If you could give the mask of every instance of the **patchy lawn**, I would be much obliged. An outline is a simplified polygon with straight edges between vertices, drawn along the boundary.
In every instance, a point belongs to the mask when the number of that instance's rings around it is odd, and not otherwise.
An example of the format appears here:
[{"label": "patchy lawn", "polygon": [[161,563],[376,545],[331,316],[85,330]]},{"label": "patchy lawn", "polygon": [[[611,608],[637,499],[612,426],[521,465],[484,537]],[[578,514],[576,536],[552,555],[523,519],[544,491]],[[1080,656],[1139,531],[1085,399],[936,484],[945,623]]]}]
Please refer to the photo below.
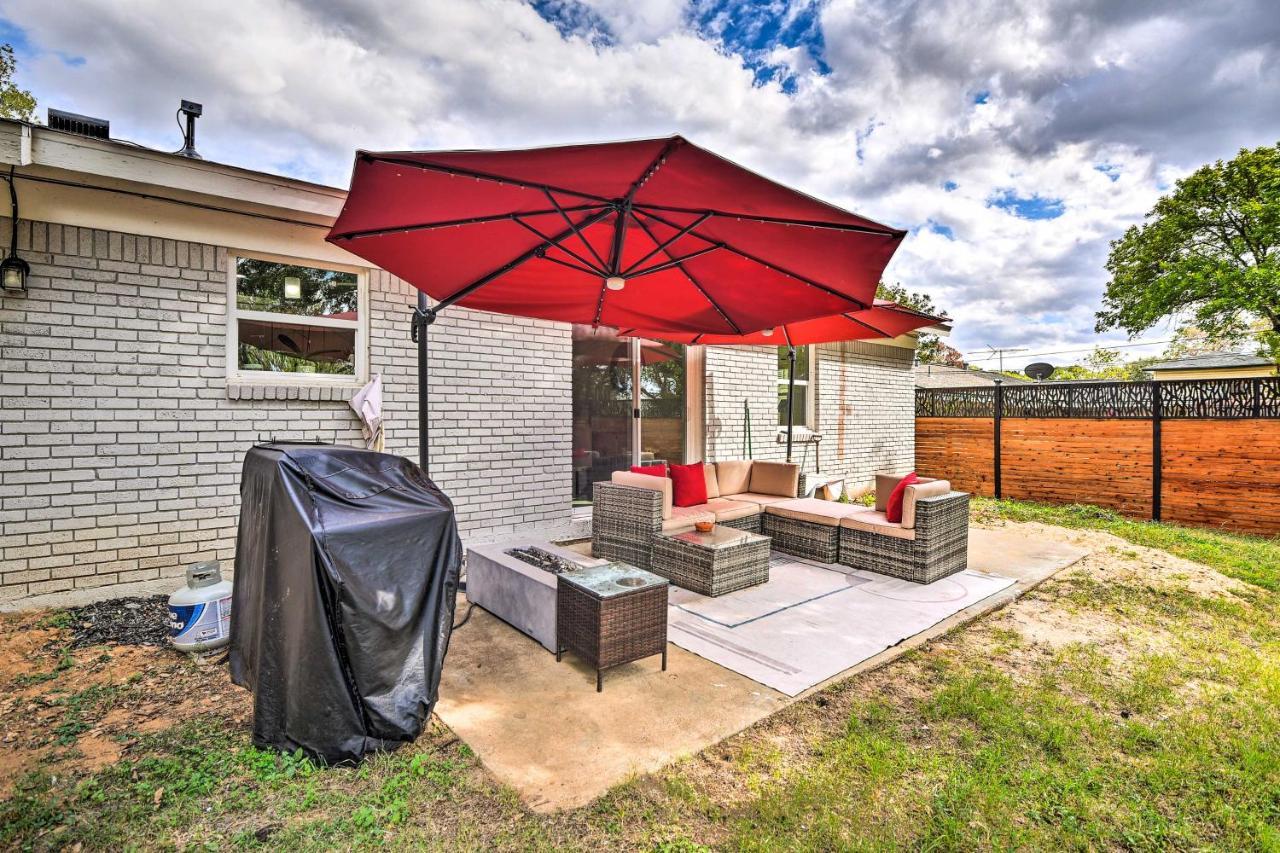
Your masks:
[{"label": "patchy lawn", "polygon": [[1280,848],[1280,541],[1127,521],[1097,509],[976,501],[975,521],[985,524],[1019,524],[1032,535],[1066,538],[1094,549],[1091,556],[1006,608],[896,661],[802,701],[739,735],[656,775],[635,779],[585,809],[553,816],[534,815],[490,778],[466,746],[437,724],[412,746],[353,768],[318,769],[302,758],[257,751],[248,740],[251,705],[243,690],[229,686],[224,666],[201,665],[162,649],[128,646],[71,647],[75,627],[59,613],[7,615],[0,624],[0,848],[259,847],[308,849],[363,846],[470,848],[810,849],[908,847],[949,848]]}]

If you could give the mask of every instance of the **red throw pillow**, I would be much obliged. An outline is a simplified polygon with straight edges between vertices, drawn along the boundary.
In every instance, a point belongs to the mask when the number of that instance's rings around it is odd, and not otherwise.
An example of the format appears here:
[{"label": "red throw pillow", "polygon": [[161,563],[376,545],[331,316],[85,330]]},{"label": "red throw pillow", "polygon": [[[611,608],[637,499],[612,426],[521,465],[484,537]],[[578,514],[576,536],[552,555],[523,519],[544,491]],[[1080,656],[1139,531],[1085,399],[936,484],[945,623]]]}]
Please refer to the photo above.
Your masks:
[{"label": "red throw pillow", "polygon": [[663,463],[645,466],[630,466],[630,472],[661,477],[667,477],[667,472],[666,465]]},{"label": "red throw pillow", "polygon": [[890,522],[900,524],[902,520],[905,489],[919,480],[915,472],[911,472],[900,480],[891,493],[886,506],[885,517]]},{"label": "red throw pillow", "polygon": [[703,462],[698,462],[685,465],[670,465],[670,476],[673,488],[673,505],[682,507],[696,506],[707,502],[706,482]]}]

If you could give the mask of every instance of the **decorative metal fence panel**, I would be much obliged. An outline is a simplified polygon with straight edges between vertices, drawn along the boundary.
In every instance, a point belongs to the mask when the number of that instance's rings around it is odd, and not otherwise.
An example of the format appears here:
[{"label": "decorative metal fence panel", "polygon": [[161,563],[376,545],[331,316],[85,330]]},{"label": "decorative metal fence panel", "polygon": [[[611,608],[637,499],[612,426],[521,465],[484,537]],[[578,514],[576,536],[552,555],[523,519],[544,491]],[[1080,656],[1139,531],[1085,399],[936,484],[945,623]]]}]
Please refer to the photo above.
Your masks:
[{"label": "decorative metal fence panel", "polygon": [[[1240,379],[1218,379],[1153,382],[1048,383],[999,387],[916,389],[916,417],[1089,418],[1110,419],[1178,419],[1280,418],[1280,377]],[[996,411],[997,398],[1001,400],[1000,411]]]},{"label": "decorative metal fence panel", "polygon": [[993,417],[995,408],[995,387],[968,387],[945,389],[916,389],[916,417]]}]

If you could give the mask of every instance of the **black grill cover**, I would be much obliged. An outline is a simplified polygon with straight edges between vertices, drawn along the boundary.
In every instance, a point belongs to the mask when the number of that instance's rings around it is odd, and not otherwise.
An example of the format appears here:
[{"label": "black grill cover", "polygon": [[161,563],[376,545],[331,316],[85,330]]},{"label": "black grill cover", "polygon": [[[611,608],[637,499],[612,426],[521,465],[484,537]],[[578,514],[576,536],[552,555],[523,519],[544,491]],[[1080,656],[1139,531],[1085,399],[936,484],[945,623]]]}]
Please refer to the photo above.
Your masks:
[{"label": "black grill cover", "polygon": [[276,444],[256,446],[246,454],[242,475],[242,502],[235,564],[230,659],[232,681],[254,692],[254,743],[290,752],[299,748],[314,759],[328,763],[356,761],[373,751],[391,749],[418,736],[434,705],[453,620],[461,551],[452,502],[412,463],[398,456],[335,446]]}]

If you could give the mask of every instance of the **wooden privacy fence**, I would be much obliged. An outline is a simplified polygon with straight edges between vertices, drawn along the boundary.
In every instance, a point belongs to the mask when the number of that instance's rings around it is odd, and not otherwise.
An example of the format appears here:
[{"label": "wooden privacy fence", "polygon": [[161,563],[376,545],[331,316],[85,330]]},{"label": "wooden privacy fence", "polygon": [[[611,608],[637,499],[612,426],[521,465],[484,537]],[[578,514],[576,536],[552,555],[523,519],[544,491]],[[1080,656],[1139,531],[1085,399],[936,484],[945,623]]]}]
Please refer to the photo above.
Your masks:
[{"label": "wooden privacy fence", "polygon": [[981,495],[1059,503],[1087,503],[1111,508],[1128,516],[1231,529],[1266,535],[1280,535],[1280,377],[1152,382],[1065,383],[916,390],[916,469],[923,475],[948,478],[956,488]]}]

